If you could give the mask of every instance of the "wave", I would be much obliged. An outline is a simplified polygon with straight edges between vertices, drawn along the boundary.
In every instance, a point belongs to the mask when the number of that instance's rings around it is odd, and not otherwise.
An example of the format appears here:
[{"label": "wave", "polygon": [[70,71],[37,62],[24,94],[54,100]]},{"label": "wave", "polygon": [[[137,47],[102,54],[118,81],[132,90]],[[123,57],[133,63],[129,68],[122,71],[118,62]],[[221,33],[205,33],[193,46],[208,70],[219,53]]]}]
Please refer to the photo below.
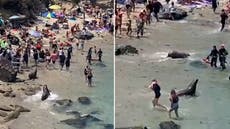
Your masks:
[{"label": "wave", "polygon": [[151,60],[158,62],[162,62],[168,60],[167,55],[168,57],[168,52],[155,52],[157,53],[149,54],[142,54],[142,58],[147,59],[153,61]]}]

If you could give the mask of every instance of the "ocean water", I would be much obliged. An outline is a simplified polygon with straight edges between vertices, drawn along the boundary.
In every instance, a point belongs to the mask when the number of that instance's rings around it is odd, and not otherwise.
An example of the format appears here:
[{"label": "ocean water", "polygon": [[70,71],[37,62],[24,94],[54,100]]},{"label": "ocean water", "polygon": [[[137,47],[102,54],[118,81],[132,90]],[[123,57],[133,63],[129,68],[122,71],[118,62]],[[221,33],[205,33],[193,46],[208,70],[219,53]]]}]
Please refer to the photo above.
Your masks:
[{"label": "ocean water", "polygon": [[[180,125],[182,129],[230,129],[230,122],[229,124],[230,117],[229,106],[230,100],[230,82],[227,77],[230,75],[229,68],[230,70],[229,63],[227,70],[221,72],[220,68],[212,68],[206,64],[198,64],[198,66],[190,65],[191,62],[196,61],[201,61],[201,59],[207,57],[214,44],[218,46],[222,43],[225,43],[227,50],[230,50],[229,36],[229,32],[218,32],[218,26],[204,26],[192,25],[188,23],[176,23],[158,24],[153,27],[149,26],[147,31],[152,35],[139,39],[132,38],[130,42],[124,41],[121,39],[117,40],[118,44],[126,43],[136,47],[139,51],[139,55],[131,56],[117,56],[116,59],[116,122],[115,120],[116,127],[141,126],[146,126],[152,129],[159,129],[158,123],[169,120],[167,112],[157,109],[153,109],[151,101],[155,94],[151,90],[147,88],[152,79],[158,79],[162,89],[162,95],[159,102],[169,107],[170,103],[168,99],[170,91],[172,88],[181,89],[186,88],[192,80],[198,78],[199,80],[197,90],[197,97],[180,97],[180,103],[179,114],[181,118],[180,120],[172,120]],[[168,52],[174,50],[191,53],[190,57],[186,59],[171,59],[166,57]],[[175,117],[175,115],[172,111],[172,116]]]}]

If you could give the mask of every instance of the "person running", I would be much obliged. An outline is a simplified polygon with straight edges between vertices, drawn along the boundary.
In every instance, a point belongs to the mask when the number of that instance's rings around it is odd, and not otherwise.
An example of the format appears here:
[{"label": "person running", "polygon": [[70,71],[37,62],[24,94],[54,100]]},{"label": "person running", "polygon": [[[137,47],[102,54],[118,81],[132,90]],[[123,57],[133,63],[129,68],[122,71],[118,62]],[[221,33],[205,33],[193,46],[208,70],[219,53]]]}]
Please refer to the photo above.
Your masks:
[{"label": "person running", "polygon": [[161,89],[159,85],[157,80],[155,79],[153,81],[152,79],[152,83],[149,85],[149,88],[153,90],[155,94],[155,98],[152,100],[153,106],[153,107],[158,106],[163,108],[167,110],[168,109],[164,106],[160,104],[158,103],[160,102],[158,102],[161,95],[160,91]]},{"label": "person running", "polygon": [[216,12],[217,4],[217,0],[212,0],[212,8],[214,13],[216,13],[215,10]]},{"label": "person running", "polygon": [[154,0],[152,7],[153,6],[154,17],[156,18],[157,22],[159,22],[159,20],[158,13],[159,13],[161,8],[163,8],[162,4],[158,1],[156,0]]},{"label": "person running", "polygon": [[178,111],[179,105],[178,101],[179,103],[179,97],[177,95],[175,90],[173,90],[175,89],[171,90],[170,97],[169,99],[171,103],[171,107],[169,111],[169,118],[171,118],[171,112],[174,111],[175,111],[175,114],[177,118],[179,118]]},{"label": "person running", "polygon": [[221,21],[221,30],[220,31],[222,32],[225,26],[226,20],[228,19],[228,15],[226,13],[224,9],[222,9],[222,13],[220,15],[221,19],[220,23]]},{"label": "person running", "polygon": [[102,62],[102,57],[103,51],[102,53],[101,47],[97,53],[98,57],[98,61]]},{"label": "person running", "polygon": [[219,57],[220,65],[222,68],[222,70],[226,69],[225,62],[226,64],[226,57],[228,54],[228,52],[225,48],[224,44],[221,44],[221,48],[219,50]]},{"label": "person running", "polygon": [[211,57],[211,67],[217,67],[217,60],[219,52],[218,51],[216,47],[217,46],[213,46],[213,48],[211,52],[207,58],[209,61],[209,57]]}]

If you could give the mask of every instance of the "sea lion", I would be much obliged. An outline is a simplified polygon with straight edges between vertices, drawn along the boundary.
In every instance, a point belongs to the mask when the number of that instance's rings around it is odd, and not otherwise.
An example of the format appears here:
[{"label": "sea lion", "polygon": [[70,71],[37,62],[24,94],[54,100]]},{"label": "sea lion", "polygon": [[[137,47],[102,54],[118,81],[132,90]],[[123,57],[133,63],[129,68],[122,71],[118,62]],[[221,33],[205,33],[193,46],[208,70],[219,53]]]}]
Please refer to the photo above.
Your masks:
[{"label": "sea lion", "polygon": [[195,96],[196,88],[198,81],[198,79],[197,79],[193,81],[192,81],[186,89],[184,89],[177,91],[177,95],[180,96],[186,95]]},{"label": "sea lion", "polygon": [[50,92],[46,84],[45,86],[44,84],[43,88],[43,92],[41,98],[42,101],[46,100],[49,96],[50,94]]},{"label": "sea lion", "polygon": [[30,73],[29,74],[28,76],[29,80],[36,79],[37,77],[37,68],[35,68],[35,70]]}]

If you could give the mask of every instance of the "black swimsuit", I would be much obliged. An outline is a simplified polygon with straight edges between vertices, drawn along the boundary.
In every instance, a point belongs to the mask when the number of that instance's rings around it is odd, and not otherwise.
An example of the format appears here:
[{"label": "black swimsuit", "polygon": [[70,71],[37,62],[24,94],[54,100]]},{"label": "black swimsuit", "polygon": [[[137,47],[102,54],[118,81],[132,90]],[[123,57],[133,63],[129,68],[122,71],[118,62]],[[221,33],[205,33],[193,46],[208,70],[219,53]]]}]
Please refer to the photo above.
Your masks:
[{"label": "black swimsuit", "polygon": [[161,89],[159,85],[157,84],[153,84],[153,90],[155,94],[155,98],[159,98],[161,95],[160,91]]}]

